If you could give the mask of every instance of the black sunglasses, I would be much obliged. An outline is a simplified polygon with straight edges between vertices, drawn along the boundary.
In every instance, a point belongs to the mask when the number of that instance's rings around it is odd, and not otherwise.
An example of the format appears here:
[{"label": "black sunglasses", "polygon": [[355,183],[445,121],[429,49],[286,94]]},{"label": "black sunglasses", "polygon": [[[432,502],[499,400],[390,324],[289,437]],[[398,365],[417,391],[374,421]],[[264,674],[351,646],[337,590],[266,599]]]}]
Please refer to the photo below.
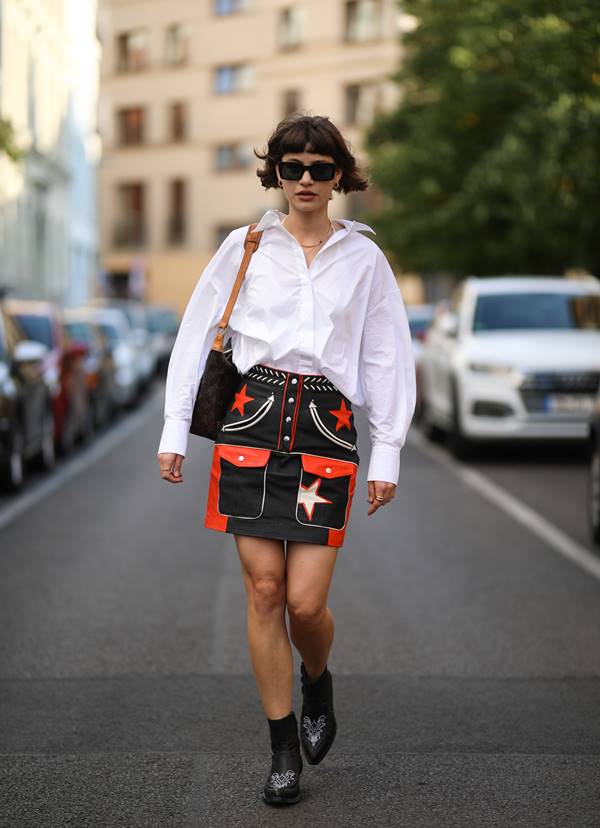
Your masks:
[{"label": "black sunglasses", "polygon": [[334,178],[336,167],[334,163],[326,162],[318,162],[308,165],[304,165],[298,162],[291,161],[279,162],[280,175],[285,180],[293,180],[297,181],[301,179],[305,170],[309,170],[311,178],[316,181],[328,181]]}]

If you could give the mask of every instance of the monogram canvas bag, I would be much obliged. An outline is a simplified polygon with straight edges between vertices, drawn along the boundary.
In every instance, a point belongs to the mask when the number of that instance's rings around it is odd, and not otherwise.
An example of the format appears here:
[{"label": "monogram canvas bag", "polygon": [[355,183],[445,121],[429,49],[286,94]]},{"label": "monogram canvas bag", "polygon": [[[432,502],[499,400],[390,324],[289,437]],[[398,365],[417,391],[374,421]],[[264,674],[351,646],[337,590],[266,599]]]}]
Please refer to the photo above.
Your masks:
[{"label": "monogram canvas bag", "polygon": [[191,434],[215,440],[226,413],[227,407],[236,389],[241,376],[231,357],[231,349],[224,350],[224,336],[229,320],[251,257],[258,247],[263,231],[255,232],[256,223],[249,226],[244,243],[245,252],[226,307],[218,327],[218,331],[211,346],[198,389],[189,430]]}]

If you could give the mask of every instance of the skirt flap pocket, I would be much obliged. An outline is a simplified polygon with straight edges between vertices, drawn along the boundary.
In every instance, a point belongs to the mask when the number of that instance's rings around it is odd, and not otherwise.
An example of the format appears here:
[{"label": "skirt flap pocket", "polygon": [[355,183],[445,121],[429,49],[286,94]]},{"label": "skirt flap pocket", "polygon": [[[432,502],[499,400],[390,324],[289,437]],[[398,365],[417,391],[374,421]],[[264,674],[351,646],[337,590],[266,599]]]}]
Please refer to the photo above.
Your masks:
[{"label": "skirt flap pocket", "polygon": [[341,531],[346,525],[355,488],[357,473],[357,464],[348,461],[302,453],[300,478],[296,508],[296,518],[299,523]]},{"label": "skirt flap pocket", "polygon": [[271,449],[243,446],[215,444],[220,457],[239,467],[254,468],[266,466],[271,453]]},{"label": "skirt flap pocket", "polygon": [[268,461],[271,454],[271,449],[215,444],[216,460],[214,475],[218,510],[219,514],[238,518],[255,519],[261,516],[264,506],[266,490],[266,480]]},{"label": "skirt flap pocket", "polygon": [[334,478],[351,475],[355,472],[357,467],[355,463],[339,459],[327,458],[305,454],[301,454],[303,469],[309,473],[329,478]]}]

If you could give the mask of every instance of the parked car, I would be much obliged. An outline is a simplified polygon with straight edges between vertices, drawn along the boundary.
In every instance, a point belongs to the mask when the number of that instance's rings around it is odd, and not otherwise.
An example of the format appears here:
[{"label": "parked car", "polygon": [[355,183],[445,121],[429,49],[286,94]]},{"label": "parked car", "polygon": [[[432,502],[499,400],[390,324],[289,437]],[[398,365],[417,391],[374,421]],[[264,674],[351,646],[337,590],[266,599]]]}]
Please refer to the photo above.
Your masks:
[{"label": "parked car", "polygon": [[600,391],[599,391],[589,423],[589,443],[590,455],[587,492],[587,508],[590,533],[593,542],[600,546]]},{"label": "parked car", "polygon": [[136,340],[127,317],[121,309],[95,304],[84,309],[99,327],[108,342],[114,367],[113,381],[112,385],[113,403],[115,407],[133,408],[139,400],[143,385],[143,374],[140,367],[139,352]]},{"label": "parked car", "polygon": [[87,345],[78,342],[70,344],[66,341],[61,323],[61,315],[58,306],[51,302],[25,299],[7,298],[3,304],[11,317],[16,320],[29,339],[42,343],[49,349],[43,360],[44,375],[51,390],[55,427],[55,446],[62,455],[70,454],[78,440],[87,440],[91,435],[90,401],[88,396],[83,362],[87,354]]},{"label": "parked car", "polygon": [[466,456],[477,440],[528,439],[586,439],[588,420],[600,382],[600,284],[596,279],[572,280],[556,277],[473,277],[463,281],[456,289],[449,307],[438,314],[423,346],[421,361],[423,400],[422,422],[425,433],[434,439],[447,432],[451,448],[458,457]]},{"label": "parked car", "polygon": [[146,315],[147,325],[151,335],[151,346],[155,354],[157,375],[166,372],[179,327],[179,320],[176,314],[171,308],[155,305],[144,305]]},{"label": "parked car", "polygon": [[156,355],[151,343],[151,334],[147,326],[147,319],[142,302],[128,299],[106,298],[101,297],[92,299],[91,304],[98,307],[112,308],[120,310],[124,315],[130,328],[130,344],[136,349],[138,367],[140,379],[140,391],[147,389],[156,373]]},{"label": "parked car", "polygon": [[55,466],[54,421],[51,392],[44,378],[43,362],[48,349],[39,342],[28,340],[16,322],[0,306],[0,488],[7,493],[20,490],[24,483],[27,465],[34,462],[43,469],[50,470]]},{"label": "parked car", "polygon": [[84,360],[84,367],[88,392],[90,400],[94,429],[102,429],[110,422],[116,408],[114,388],[114,374],[115,368],[110,345],[106,336],[90,314],[84,309],[78,307],[64,308],[62,322],[66,338],[72,343],[83,342],[89,349]]},{"label": "parked car", "polygon": [[415,363],[416,383],[416,404],[414,416],[415,420],[419,420],[422,412],[422,398],[420,365],[422,348],[428,330],[434,320],[435,304],[419,304],[417,305],[407,305],[406,310],[411,336],[413,355]]}]

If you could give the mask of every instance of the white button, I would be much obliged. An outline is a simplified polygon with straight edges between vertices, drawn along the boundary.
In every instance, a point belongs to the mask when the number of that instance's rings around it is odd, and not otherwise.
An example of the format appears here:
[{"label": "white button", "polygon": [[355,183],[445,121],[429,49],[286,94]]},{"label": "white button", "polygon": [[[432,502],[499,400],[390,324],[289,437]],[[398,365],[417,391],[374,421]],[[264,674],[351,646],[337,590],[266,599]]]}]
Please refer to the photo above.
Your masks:
[{"label": "white button", "polygon": [[295,384],[297,383],[297,379],[296,378],[292,378],[291,382],[293,383],[291,384]]},{"label": "white button", "polygon": [[245,459],[244,455],[240,455],[238,458],[239,461],[243,461]]},{"label": "white button", "polygon": [[288,400],[289,403],[293,403],[294,401],[294,397],[289,397]]},{"label": "white button", "polygon": [[286,422],[290,422],[292,418],[289,416],[286,417]]},{"label": "white button", "polygon": [[331,473],[331,471],[332,471],[330,467],[326,467],[326,470],[325,468],[326,473]]},{"label": "white button", "polygon": [[290,439],[290,437],[286,435],[285,437],[284,435],[284,441],[289,441]]}]

